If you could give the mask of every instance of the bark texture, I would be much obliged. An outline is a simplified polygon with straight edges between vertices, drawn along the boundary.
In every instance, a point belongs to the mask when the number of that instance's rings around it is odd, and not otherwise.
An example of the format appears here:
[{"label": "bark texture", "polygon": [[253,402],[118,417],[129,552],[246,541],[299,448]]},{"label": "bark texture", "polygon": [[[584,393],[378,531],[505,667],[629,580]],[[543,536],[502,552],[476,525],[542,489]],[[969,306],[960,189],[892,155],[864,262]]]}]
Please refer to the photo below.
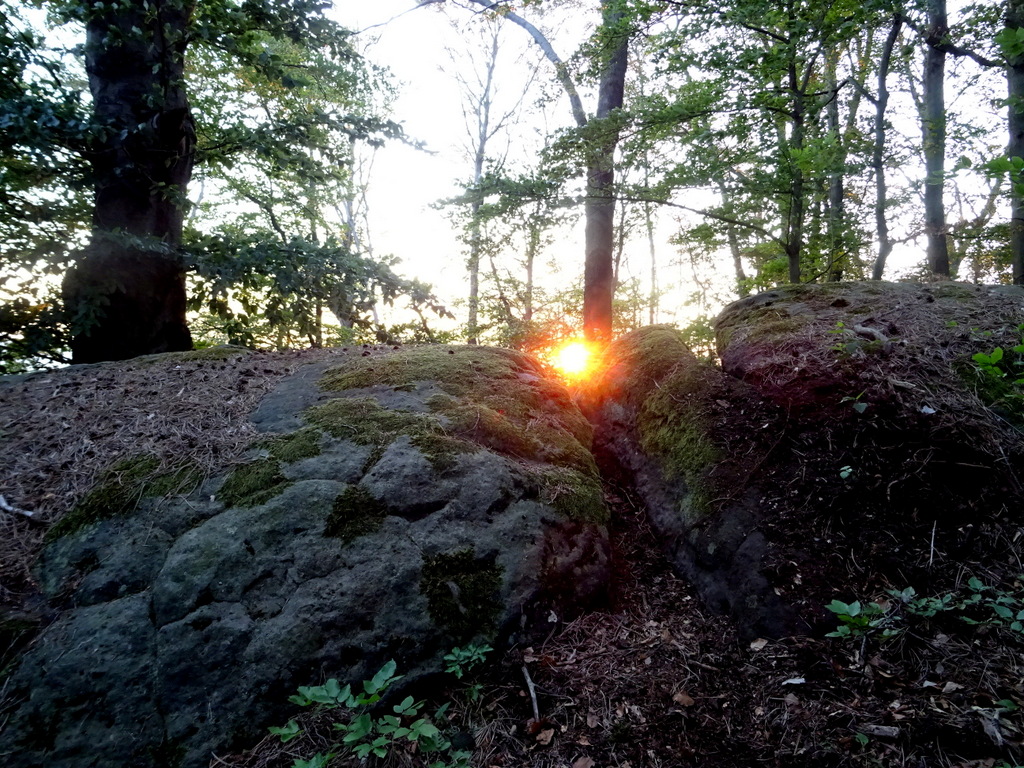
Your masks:
[{"label": "bark texture", "polygon": [[107,128],[94,146],[90,157],[95,181],[95,203],[92,240],[64,279],[64,302],[73,326],[72,353],[75,364],[126,358],[149,353],[191,349],[191,339],[185,320],[184,270],[175,248],[181,243],[186,188],[192,172],[195,133],[183,82],[187,29],[193,8],[191,0],[133,0],[93,12],[87,23],[86,62],[96,121]]},{"label": "bark texture", "polygon": [[628,57],[628,36],[623,29],[623,12],[618,1],[602,2],[604,43],[605,47],[595,119],[597,129],[588,169],[587,194],[585,207],[586,229],[583,316],[585,337],[590,341],[607,342],[612,336],[614,281],[613,257],[614,247],[614,157],[619,137],[619,129],[609,117],[623,105],[625,80]]},{"label": "bark texture", "polygon": [[928,17],[927,44],[924,63],[922,125],[926,173],[924,196],[928,264],[931,272],[948,277],[950,272],[943,197],[944,187],[946,128],[944,93],[945,49],[942,42],[948,31],[945,0],[928,0],[927,7]]},{"label": "bark texture", "polygon": [[[1007,67],[1008,97],[1008,120],[1009,138],[1007,154],[1011,157],[1024,157],[1024,55],[1008,56]],[[1024,179],[1020,174],[1011,177],[1011,224],[1010,228],[1013,280],[1015,284],[1024,284],[1024,197],[1021,190]],[[1007,28],[1013,30],[1024,28],[1024,0],[1007,0],[1005,23]]]}]

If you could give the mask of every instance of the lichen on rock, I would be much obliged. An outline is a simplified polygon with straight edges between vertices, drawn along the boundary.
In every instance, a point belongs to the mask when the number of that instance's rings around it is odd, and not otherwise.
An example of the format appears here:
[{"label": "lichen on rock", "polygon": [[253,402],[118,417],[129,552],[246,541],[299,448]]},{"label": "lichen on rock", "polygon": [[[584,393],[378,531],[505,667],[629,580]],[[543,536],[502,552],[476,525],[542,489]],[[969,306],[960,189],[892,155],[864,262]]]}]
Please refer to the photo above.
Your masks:
[{"label": "lichen on rock", "polygon": [[[411,682],[433,673],[452,646],[473,639],[498,647],[550,631],[549,614],[570,618],[605,599],[610,573],[606,510],[589,446],[592,431],[563,388],[545,378],[539,366],[513,352],[450,346],[343,355],[296,370],[267,395],[250,419],[260,432],[241,462],[215,472],[179,499],[172,478],[154,459],[140,459],[107,475],[78,521],[74,515],[42,554],[37,578],[56,620],[23,648],[6,684],[14,711],[0,735],[0,754],[18,756],[13,766],[72,765],[86,752],[93,768],[158,768],[171,756],[183,768],[199,768],[227,744],[258,739],[266,725],[281,722],[287,691],[318,678],[364,679],[394,656]],[[134,504],[153,489],[173,495]]]}]

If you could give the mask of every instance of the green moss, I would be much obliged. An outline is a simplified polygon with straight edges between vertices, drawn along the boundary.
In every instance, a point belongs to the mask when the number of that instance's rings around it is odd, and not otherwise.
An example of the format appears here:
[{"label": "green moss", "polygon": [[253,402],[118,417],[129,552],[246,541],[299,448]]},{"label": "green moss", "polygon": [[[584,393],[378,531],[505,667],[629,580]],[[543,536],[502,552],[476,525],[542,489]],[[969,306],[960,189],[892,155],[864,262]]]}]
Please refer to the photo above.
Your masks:
[{"label": "green moss", "polygon": [[640,433],[642,450],[646,453],[660,458],[669,478],[682,478],[690,491],[689,509],[699,515],[708,514],[713,491],[707,479],[708,473],[722,457],[705,425],[707,420],[703,413],[703,398],[708,395],[700,384],[699,369],[680,372],[665,380],[657,391],[643,403],[638,416],[638,428]]},{"label": "green moss", "polygon": [[954,283],[937,283],[933,289],[933,296],[938,299],[949,298],[959,300],[977,300],[978,294],[975,290],[967,286]]},{"label": "green moss", "polygon": [[170,352],[143,356],[132,361],[136,366],[148,366],[166,361],[179,362],[206,361],[211,362],[223,362],[239,356],[250,354],[252,350],[242,347],[219,345],[181,352]]},{"label": "green moss", "polygon": [[281,473],[281,462],[271,457],[248,462],[235,468],[224,482],[216,497],[228,507],[252,507],[265,503],[285,490],[292,483]]},{"label": "green moss", "polygon": [[601,484],[593,475],[566,468],[552,467],[537,471],[534,476],[539,486],[540,500],[570,520],[600,524],[606,524],[609,518],[609,514]]},{"label": "green moss", "polygon": [[435,381],[446,391],[455,395],[468,394],[478,382],[474,378],[507,378],[529,368],[525,358],[505,350],[483,347],[462,347],[432,345],[421,347],[407,347],[393,353],[357,359],[341,367],[327,371],[319,382],[324,390],[342,390],[384,385],[395,387],[407,387],[416,381]]},{"label": "green moss", "polygon": [[357,485],[348,487],[335,500],[323,532],[324,537],[338,538],[344,543],[348,543],[361,536],[371,534],[380,528],[388,514],[388,507],[373,496],[363,487]]},{"label": "green moss", "polygon": [[407,435],[413,444],[420,450],[435,469],[443,471],[454,466],[457,456],[477,449],[473,444],[448,434],[437,417],[432,415],[384,408],[373,398],[338,398],[310,409],[304,414],[307,421],[336,437],[348,439],[359,444],[375,446],[370,462],[375,461],[389,444],[402,435]]},{"label": "green moss", "polygon": [[257,443],[256,447],[267,450],[272,457],[282,462],[290,463],[309,458],[313,458],[320,455],[322,451],[320,443],[323,433],[318,429],[307,428],[282,436],[265,439]]},{"label": "green moss", "polygon": [[592,454],[580,442],[576,436],[563,427],[561,421],[552,415],[539,411],[532,417],[520,401],[502,402],[504,398],[491,400],[494,405],[506,405],[501,410],[479,402],[457,402],[439,403],[436,399],[432,402],[449,420],[448,428],[453,435],[472,441],[496,452],[531,461],[541,461],[596,474],[597,470]]},{"label": "green moss", "polygon": [[590,451],[593,428],[572,402],[566,388],[543,377],[538,366],[519,353],[498,348],[429,346],[408,348],[384,355],[357,359],[345,367],[329,370],[319,382],[325,390],[341,390],[382,385],[398,390],[410,389],[416,382],[433,382],[446,394],[436,394],[427,401],[433,413],[443,415],[443,420],[432,415],[389,411],[370,398],[342,398],[313,409],[309,415],[310,422],[343,437],[375,445],[385,444],[400,434],[409,434],[413,442],[436,464],[450,464],[457,454],[474,444],[522,460],[547,462],[589,473],[598,472]]},{"label": "green moss", "polygon": [[461,642],[483,633],[493,632],[500,609],[500,592],[502,584],[502,569],[494,563],[483,559],[476,559],[471,548],[444,555],[424,559],[421,582],[421,590],[428,600],[428,610],[435,623],[449,631]]},{"label": "green moss", "polygon": [[747,339],[751,340],[764,337],[775,336],[783,336],[788,335],[804,327],[806,320],[801,318],[788,316],[779,318],[774,320],[757,323],[752,325]]},{"label": "green moss", "polygon": [[184,464],[161,471],[161,460],[153,454],[143,454],[121,460],[105,471],[90,491],[65,515],[47,531],[46,541],[51,541],[75,532],[88,525],[104,520],[131,514],[143,498],[167,496],[172,494],[192,492],[202,477],[192,464]]}]

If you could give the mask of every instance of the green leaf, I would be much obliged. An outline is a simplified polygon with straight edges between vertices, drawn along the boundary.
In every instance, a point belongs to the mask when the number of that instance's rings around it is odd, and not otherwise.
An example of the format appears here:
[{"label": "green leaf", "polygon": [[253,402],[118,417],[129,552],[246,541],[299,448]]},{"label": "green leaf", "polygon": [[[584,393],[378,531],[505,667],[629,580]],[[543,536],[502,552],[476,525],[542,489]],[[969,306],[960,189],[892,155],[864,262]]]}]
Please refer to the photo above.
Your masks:
[{"label": "green leaf", "polygon": [[370,681],[364,681],[364,689],[369,695],[378,694],[387,689],[387,687],[401,678],[394,675],[397,667],[395,660],[390,660],[382,666]]},{"label": "green leaf", "polygon": [[336,756],[335,753],[330,753],[326,754],[317,754],[307,760],[296,759],[292,764],[292,768],[325,768],[332,759]]},{"label": "green leaf", "polygon": [[298,725],[294,720],[290,720],[284,727],[271,727],[268,729],[271,734],[279,736],[282,743],[286,743],[299,736],[302,732]]},{"label": "green leaf", "polygon": [[365,713],[351,721],[348,725],[343,727],[347,734],[343,738],[344,744],[350,744],[360,741],[372,732],[373,728],[373,723],[369,713]]}]

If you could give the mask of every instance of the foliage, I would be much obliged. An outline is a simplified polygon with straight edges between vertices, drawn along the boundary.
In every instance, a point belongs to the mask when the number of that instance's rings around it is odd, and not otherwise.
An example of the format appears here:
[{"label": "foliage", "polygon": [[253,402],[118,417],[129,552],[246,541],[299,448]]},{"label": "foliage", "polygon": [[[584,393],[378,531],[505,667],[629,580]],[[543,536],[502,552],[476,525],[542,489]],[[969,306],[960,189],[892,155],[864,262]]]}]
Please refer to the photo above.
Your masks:
[{"label": "foliage", "polygon": [[[454,747],[436,723],[445,724],[450,703],[440,706],[431,717],[424,713],[425,703],[408,696],[384,713],[379,704],[403,677],[396,674],[397,664],[392,660],[383,665],[371,679],[363,681],[361,691],[348,684],[342,687],[336,679],[329,679],[323,685],[299,687],[297,695],[290,696],[289,701],[302,707],[348,710],[349,715],[345,722],[335,723],[333,727],[341,739],[327,753],[319,753],[308,759],[295,759],[292,768],[311,768],[328,765],[333,758],[347,752],[362,760],[372,757],[385,758],[394,749],[413,745],[422,754],[431,756],[430,768],[469,768],[471,753]],[[455,648],[445,656],[446,670],[460,679],[478,666],[492,649],[488,646],[469,645],[463,648]],[[271,727],[269,731],[287,743],[301,736],[303,731],[295,720],[290,720],[284,727]]]},{"label": "foliage", "polygon": [[895,637],[907,631],[914,623],[948,616],[970,626],[988,626],[1006,630],[1024,641],[1024,588],[1019,581],[1008,587],[991,587],[972,575],[960,589],[933,596],[919,596],[913,587],[887,591],[891,600],[862,604],[859,600],[849,604],[835,599],[826,608],[837,616],[841,623],[828,637],[847,639],[875,636],[883,640]]},{"label": "foliage", "polygon": [[376,261],[353,251],[347,244],[331,240],[322,245],[300,238],[282,242],[270,233],[244,235],[239,233],[195,237],[188,245],[197,277],[192,286],[191,309],[207,311],[216,319],[214,327],[233,344],[282,348],[304,344],[320,347],[324,342],[324,313],[329,311],[348,329],[374,329],[373,312],[378,303],[391,305],[400,297],[405,297],[415,312],[451,316],[425,284],[399,277],[391,268],[395,260]]}]

